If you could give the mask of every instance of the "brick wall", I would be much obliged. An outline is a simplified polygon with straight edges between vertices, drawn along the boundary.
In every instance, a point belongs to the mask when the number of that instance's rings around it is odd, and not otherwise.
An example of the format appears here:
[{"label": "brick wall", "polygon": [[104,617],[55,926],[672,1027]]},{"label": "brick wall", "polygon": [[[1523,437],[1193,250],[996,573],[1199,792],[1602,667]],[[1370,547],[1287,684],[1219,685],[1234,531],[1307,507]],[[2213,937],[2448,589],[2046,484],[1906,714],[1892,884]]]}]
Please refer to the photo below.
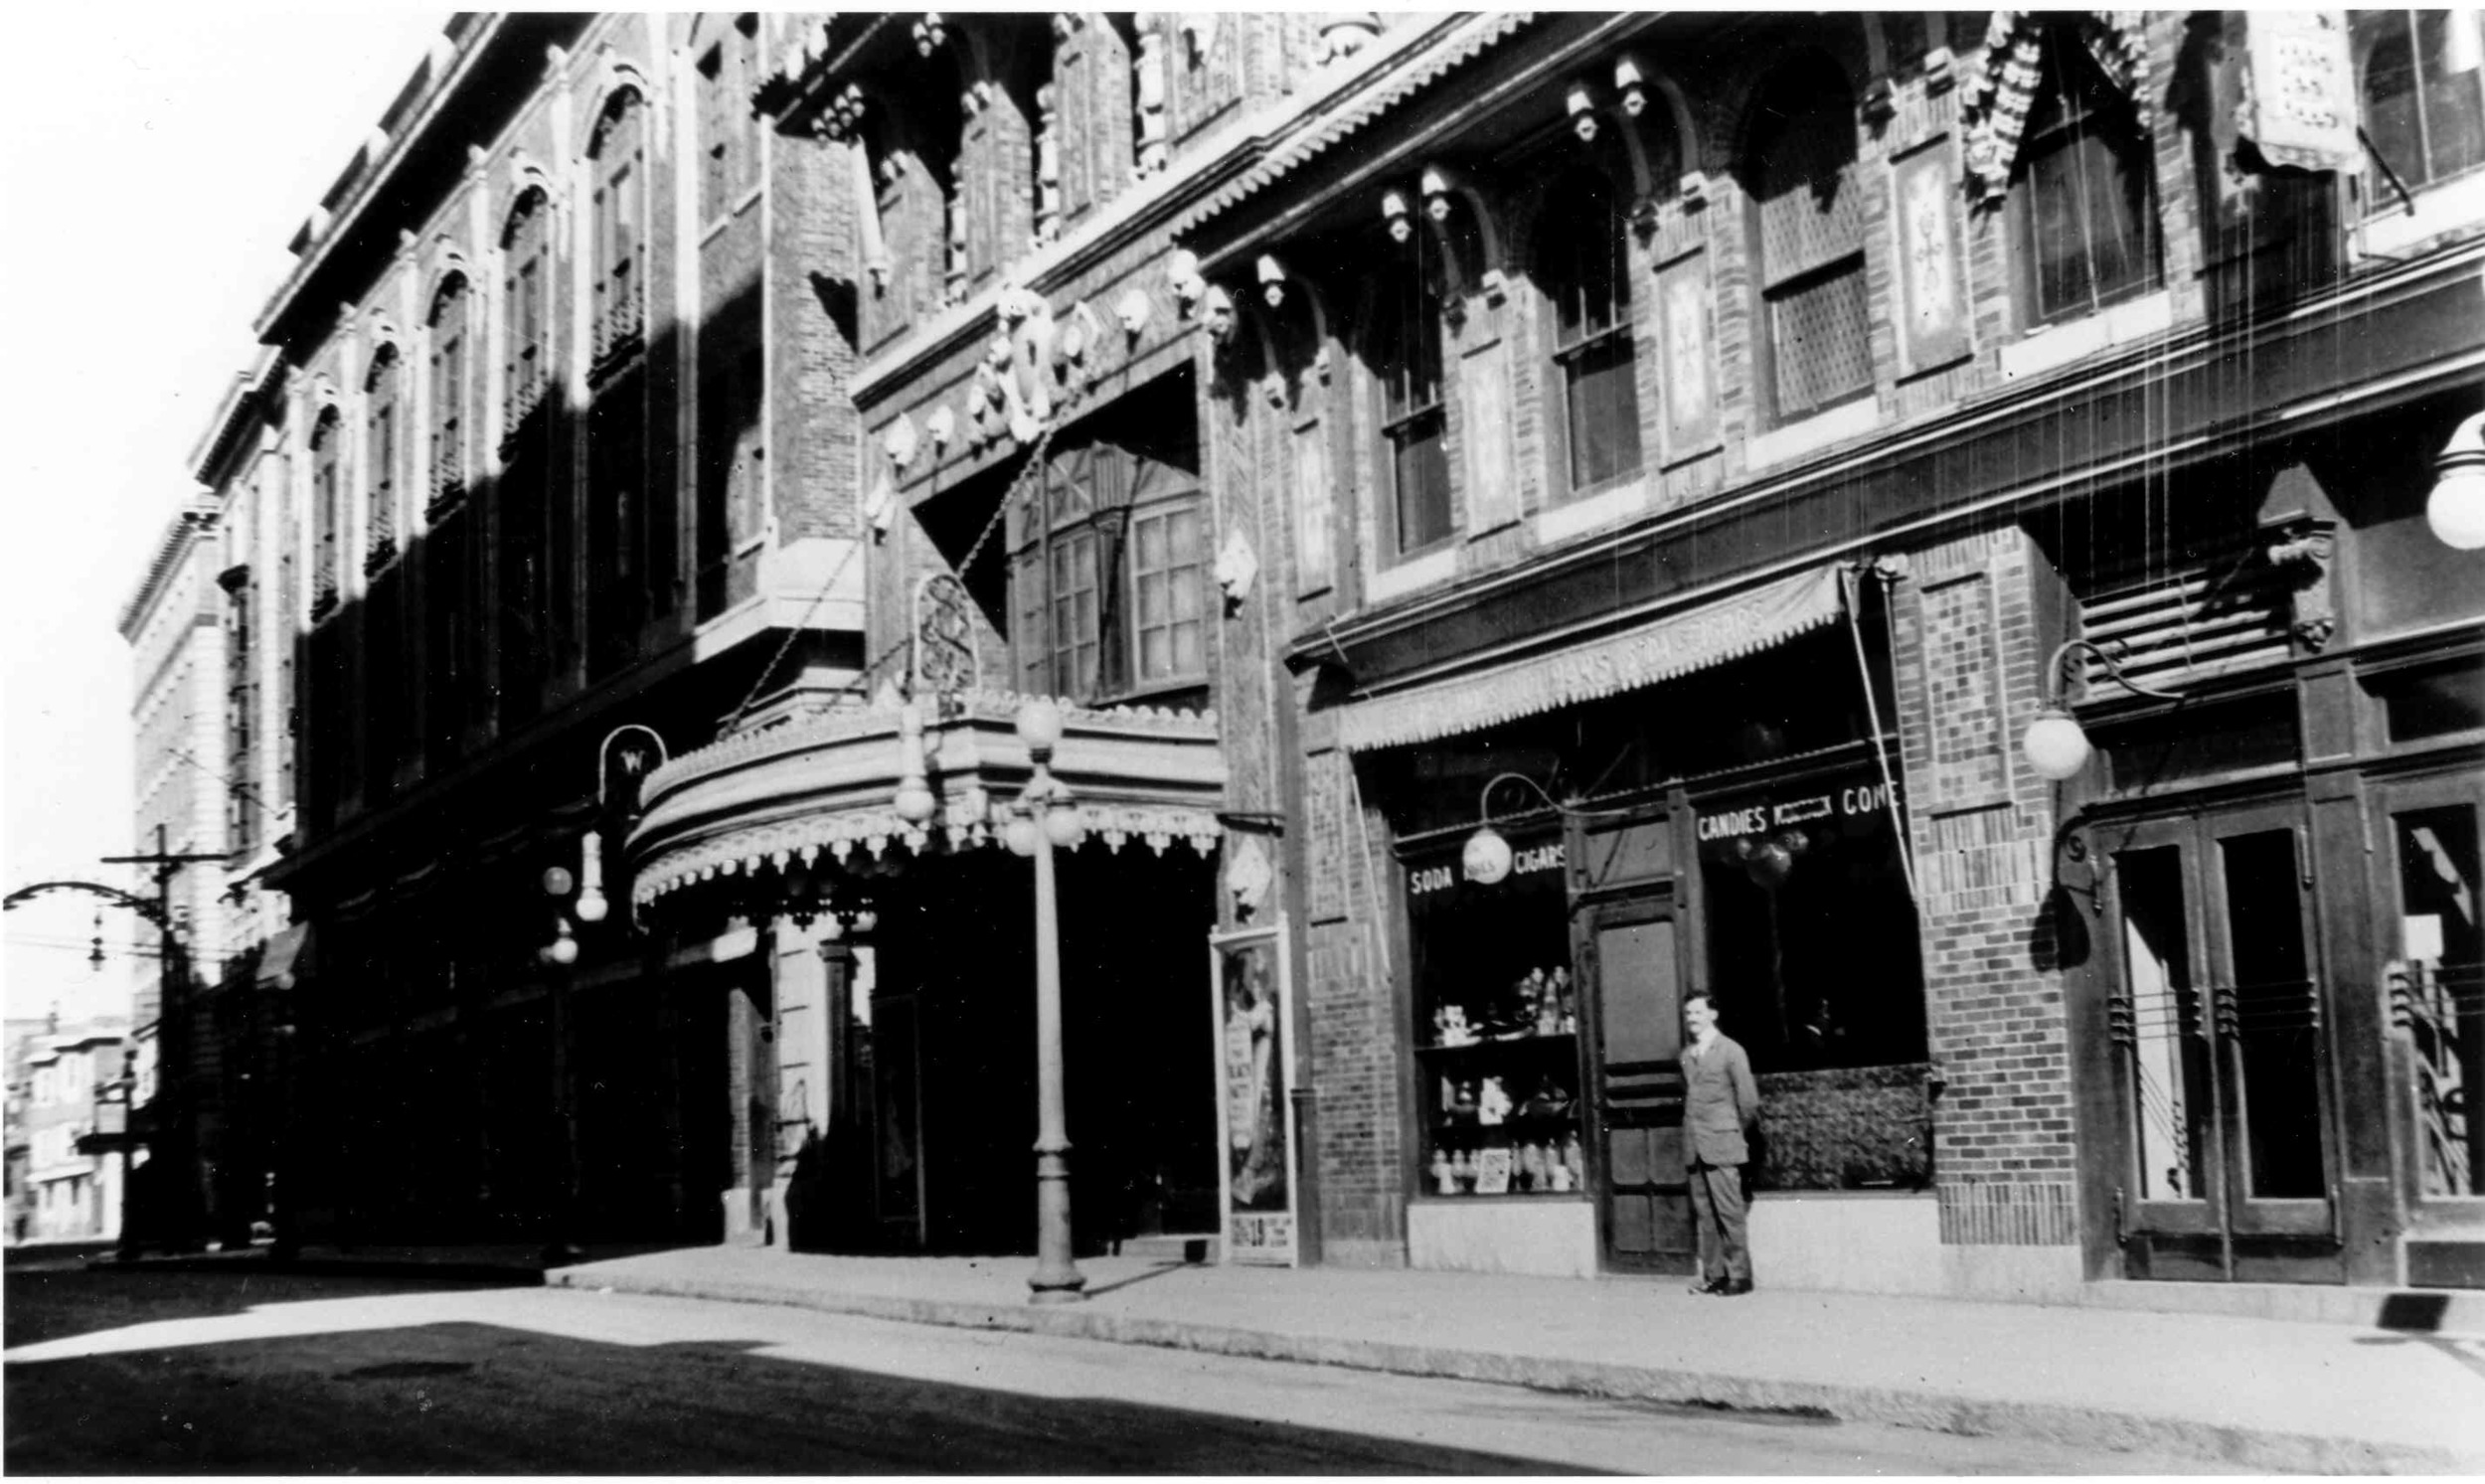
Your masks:
[{"label": "brick wall", "polygon": [[2040,635],[2035,601],[2043,559],[2015,527],[1955,540],[1913,555],[1910,574],[1893,591],[1894,669],[1918,888],[1930,1054],[1947,1085],[1935,1102],[1935,1166],[1944,1242],[2066,1246],[2076,1241],[2074,1110],[2061,974],[2052,970],[2043,908],[2051,877],[2052,791],[2017,755],[2017,738],[2039,705]]}]

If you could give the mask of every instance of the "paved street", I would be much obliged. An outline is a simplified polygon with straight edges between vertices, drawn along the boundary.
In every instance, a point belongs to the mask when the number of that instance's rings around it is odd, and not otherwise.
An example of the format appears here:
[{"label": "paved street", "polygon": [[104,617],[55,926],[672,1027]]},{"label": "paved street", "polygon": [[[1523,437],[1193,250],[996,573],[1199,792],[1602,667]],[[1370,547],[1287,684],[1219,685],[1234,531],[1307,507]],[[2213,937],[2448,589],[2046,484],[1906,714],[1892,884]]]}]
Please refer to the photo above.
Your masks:
[{"label": "paved street", "polygon": [[5,1309],[6,1467],[10,1473],[175,1472],[756,1473],[1536,1473],[1581,1471],[1746,1474],[2191,1472],[2198,1463],[1781,1415],[1729,1413],[1035,1336],[952,1330],[763,1306],[555,1289],[458,1287],[311,1276],[12,1270]]}]

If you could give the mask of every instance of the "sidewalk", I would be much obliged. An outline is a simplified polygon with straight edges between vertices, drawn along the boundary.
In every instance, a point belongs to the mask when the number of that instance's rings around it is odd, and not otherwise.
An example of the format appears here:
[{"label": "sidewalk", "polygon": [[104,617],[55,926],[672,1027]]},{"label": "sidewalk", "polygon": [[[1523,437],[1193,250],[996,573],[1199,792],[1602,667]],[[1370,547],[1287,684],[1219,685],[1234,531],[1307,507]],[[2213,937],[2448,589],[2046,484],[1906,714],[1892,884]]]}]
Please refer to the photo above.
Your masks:
[{"label": "sidewalk", "polygon": [[[1736,1300],[1693,1297],[1680,1279],[1557,1279],[1425,1271],[1186,1265],[1132,1256],[1086,1259],[1087,1300],[1043,1308],[1026,1301],[1031,1258],[858,1258],[736,1247],[677,1248],[606,1257],[546,1272],[526,1247],[306,1249],[297,1265],[305,1270],[415,1273],[804,1307],[911,1322],[1037,1333],[1734,1408],[1772,1410],[2213,1459],[2262,1472],[2485,1472],[2485,1342],[2428,1332],[2293,1320],[1765,1289]],[[261,1251],[144,1261],[143,1268],[267,1261]]]},{"label": "sidewalk", "polygon": [[1134,1258],[1090,1259],[1085,1303],[1039,1307],[1026,1302],[1029,1259],[852,1258],[720,1247],[682,1249],[586,1263],[547,1274],[553,1285],[804,1306],[923,1323],[1022,1331],[1727,1407],[1805,1411],[1963,1433],[2037,1437],[2086,1446],[2171,1452],[2272,1471],[2485,1471],[2485,1347],[2469,1341],[2297,1321],[1769,1290],[1734,1300],[1692,1297],[1681,1279],[1571,1280],[1423,1271],[1188,1266]]}]

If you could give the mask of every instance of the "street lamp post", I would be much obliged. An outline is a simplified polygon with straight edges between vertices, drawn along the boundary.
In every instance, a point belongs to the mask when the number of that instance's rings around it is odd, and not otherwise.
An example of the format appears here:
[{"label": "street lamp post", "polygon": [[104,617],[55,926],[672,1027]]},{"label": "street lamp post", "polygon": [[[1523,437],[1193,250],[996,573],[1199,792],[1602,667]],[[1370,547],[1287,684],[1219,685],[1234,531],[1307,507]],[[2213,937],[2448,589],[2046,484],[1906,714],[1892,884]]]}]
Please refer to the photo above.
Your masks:
[{"label": "street lamp post", "polygon": [[1085,1279],[1074,1262],[1068,1139],[1065,1116],[1058,907],[1055,848],[1077,844],[1081,831],[1069,791],[1051,772],[1050,760],[1063,729],[1059,708],[1039,698],[1020,707],[1016,729],[1029,749],[1031,776],[1018,801],[1008,833],[1011,849],[1034,858],[1039,1130],[1035,1148],[1037,1167],[1038,1264],[1029,1281],[1035,1303],[1070,1302],[1081,1298]]}]

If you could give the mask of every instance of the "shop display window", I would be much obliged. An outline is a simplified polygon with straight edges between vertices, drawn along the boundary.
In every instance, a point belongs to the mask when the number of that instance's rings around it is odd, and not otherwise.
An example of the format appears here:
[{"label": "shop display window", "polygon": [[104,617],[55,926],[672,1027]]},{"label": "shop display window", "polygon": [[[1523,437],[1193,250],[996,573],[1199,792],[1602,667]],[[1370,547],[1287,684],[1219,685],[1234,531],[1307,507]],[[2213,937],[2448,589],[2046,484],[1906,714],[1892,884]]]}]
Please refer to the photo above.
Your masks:
[{"label": "shop display window", "polygon": [[1459,869],[1456,843],[1408,861],[1407,876],[1416,1019],[1414,1039],[1422,1127],[1418,1177],[1423,1197],[1554,1196],[1583,1192],[1577,977],[1572,961],[1562,836],[1551,827],[1533,835],[1512,834],[1514,870],[1492,886],[1466,880]]},{"label": "shop display window", "polygon": [[1708,980],[1724,1033],[1743,1045],[1761,1081],[1763,1144],[1754,1176],[1766,1189],[1918,1188],[1930,1179],[1924,987],[1916,919],[1891,824],[1887,786],[1875,769],[1701,800],[1696,808]]}]

